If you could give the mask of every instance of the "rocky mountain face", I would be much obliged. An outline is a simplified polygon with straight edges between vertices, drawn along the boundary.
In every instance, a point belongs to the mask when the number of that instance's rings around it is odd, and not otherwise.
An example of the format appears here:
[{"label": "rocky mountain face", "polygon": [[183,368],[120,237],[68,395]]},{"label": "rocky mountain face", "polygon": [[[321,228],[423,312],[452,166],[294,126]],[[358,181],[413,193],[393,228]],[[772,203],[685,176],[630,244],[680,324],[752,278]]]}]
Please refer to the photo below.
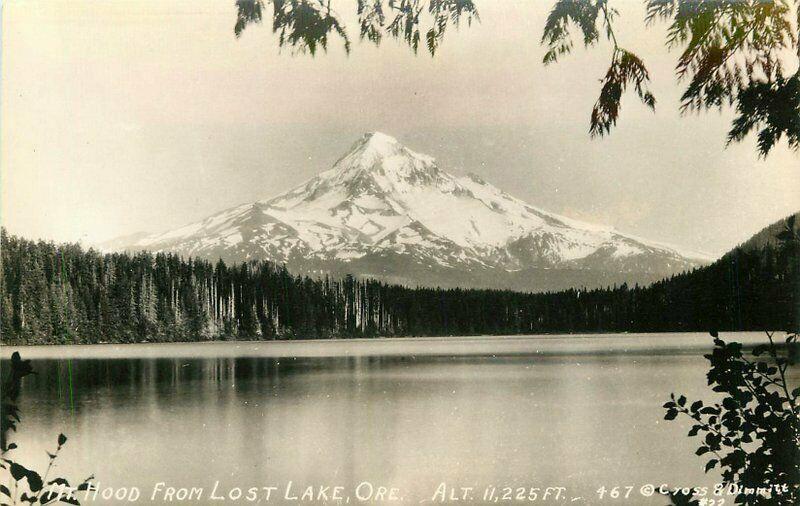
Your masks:
[{"label": "rocky mountain face", "polygon": [[708,259],[615,231],[609,227],[583,223],[539,209],[513,197],[476,176],[456,177],[440,169],[432,157],[414,152],[383,133],[365,134],[333,167],[292,190],[271,198],[225,210],[205,219],[165,233],[140,237],[123,247],[115,243],[111,249],[170,251],[193,257],[234,262],[260,258],[285,264],[296,273],[369,276],[409,285],[483,287],[538,291],[628,282],[642,284],[704,264]]}]

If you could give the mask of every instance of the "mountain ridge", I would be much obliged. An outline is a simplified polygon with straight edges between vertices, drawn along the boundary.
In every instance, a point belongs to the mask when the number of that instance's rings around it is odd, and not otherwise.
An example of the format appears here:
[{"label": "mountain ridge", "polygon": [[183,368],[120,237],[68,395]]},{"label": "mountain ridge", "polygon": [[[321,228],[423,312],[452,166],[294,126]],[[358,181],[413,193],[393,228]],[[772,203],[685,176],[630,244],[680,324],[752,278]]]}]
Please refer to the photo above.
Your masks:
[{"label": "mountain ridge", "polygon": [[620,282],[645,283],[708,263],[709,259],[620,232],[610,227],[585,223],[539,209],[512,196],[472,173],[459,178],[441,169],[433,157],[413,151],[384,133],[366,133],[329,169],[282,194],[224,210],[201,220],[164,233],[142,237],[120,249],[131,250],[171,251],[210,260],[243,261],[262,258],[284,264],[299,273],[342,273],[390,279],[401,284],[521,289],[528,291],[552,290],[574,286],[598,286]]}]

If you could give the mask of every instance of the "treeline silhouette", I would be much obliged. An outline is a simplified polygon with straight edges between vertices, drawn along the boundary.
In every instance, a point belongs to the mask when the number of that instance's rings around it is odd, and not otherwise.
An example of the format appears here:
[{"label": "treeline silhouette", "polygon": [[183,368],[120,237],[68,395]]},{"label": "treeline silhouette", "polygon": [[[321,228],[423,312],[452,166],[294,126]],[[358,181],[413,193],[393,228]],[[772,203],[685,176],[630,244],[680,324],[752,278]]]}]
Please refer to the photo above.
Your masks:
[{"label": "treeline silhouette", "polygon": [[646,287],[624,285],[600,289],[574,289],[553,293],[524,293],[494,290],[414,288],[386,284],[375,280],[312,278],[291,275],[286,268],[264,260],[233,265],[188,259],[166,253],[104,254],[75,245],[26,240],[3,232],[0,319],[3,343],[34,344],[163,341],[196,341],[220,339],[282,339],[393,336],[613,332],[797,329],[800,275],[797,243],[767,244],[755,249],[737,249],[711,265],[681,274]]}]

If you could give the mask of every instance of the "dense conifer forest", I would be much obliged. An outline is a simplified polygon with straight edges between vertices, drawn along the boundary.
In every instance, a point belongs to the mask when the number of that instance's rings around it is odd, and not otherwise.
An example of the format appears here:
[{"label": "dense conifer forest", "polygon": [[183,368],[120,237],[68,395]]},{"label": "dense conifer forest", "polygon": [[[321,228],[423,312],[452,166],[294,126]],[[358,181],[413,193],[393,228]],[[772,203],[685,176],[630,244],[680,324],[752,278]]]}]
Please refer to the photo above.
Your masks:
[{"label": "dense conifer forest", "polygon": [[185,259],[169,253],[104,254],[75,245],[29,241],[2,231],[2,278],[0,282],[2,342],[19,344],[166,341],[198,341],[220,339],[288,339],[439,335],[684,331],[786,329],[798,327],[800,280],[797,243],[767,244],[748,249],[737,249],[711,265],[666,279],[647,287],[625,285],[600,289],[574,289],[553,293],[521,293],[493,290],[410,288],[370,280],[299,277],[268,261],[256,261],[235,265]]}]

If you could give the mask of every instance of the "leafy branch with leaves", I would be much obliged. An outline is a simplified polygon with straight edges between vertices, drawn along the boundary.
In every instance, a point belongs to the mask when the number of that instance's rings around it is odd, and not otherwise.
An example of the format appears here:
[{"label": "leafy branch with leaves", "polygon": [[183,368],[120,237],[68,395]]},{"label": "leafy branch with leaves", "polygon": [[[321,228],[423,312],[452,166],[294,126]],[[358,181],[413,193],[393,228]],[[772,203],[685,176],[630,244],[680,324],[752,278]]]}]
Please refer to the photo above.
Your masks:
[{"label": "leafy branch with leaves", "polygon": [[[719,466],[724,484],[737,486],[735,500],[737,504],[760,505],[800,505],[800,386],[789,384],[789,368],[796,365],[800,354],[797,331],[787,333],[783,347],[776,343],[775,332],[767,332],[768,343],[754,347],[748,355],[740,343],[722,341],[716,332],[712,332],[715,346],[712,352],[704,356],[710,363],[707,380],[713,391],[722,395],[722,401],[707,406],[701,399],[689,404],[685,396],[672,394],[669,401],[664,404],[666,420],[673,420],[682,414],[693,421],[688,437],[700,437],[702,441],[696,452],[698,456],[711,455],[705,466],[706,473]],[[785,229],[778,234],[778,240],[787,248],[800,244],[800,236],[795,228],[795,221],[792,217],[786,220]],[[674,504],[700,504],[694,497],[672,496]]]},{"label": "leafy branch with leaves", "polygon": [[711,455],[705,466],[706,473],[719,466],[724,484],[734,484],[741,488],[735,498],[737,504],[764,505],[794,505],[800,503],[800,421],[798,409],[800,388],[793,388],[787,381],[787,369],[796,363],[797,345],[797,334],[788,334],[783,350],[774,342],[774,333],[767,333],[770,344],[754,347],[749,358],[744,352],[741,343],[727,343],[718,337],[714,339],[715,347],[712,353],[705,356],[711,364],[707,379],[714,391],[723,395],[723,401],[706,406],[701,399],[689,404],[685,396],[672,394],[670,400],[664,404],[666,420],[673,420],[681,414],[694,422],[688,436],[701,438],[701,443],[696,452],[698,456]]},{"label": "leafy branch with leaves", "polygon": [[[16,432],[21,419],[18,401],[23,378],[34,373],[29,360],[22,360],[18,352],[14,352],[10,360],[8,376],[2,386],[2,404],[0,408],[0,467],[7,476],[0,485],[0,505],[33,504],[51,504],[57,502],[80,505],[79,501],[71,494],[64,494],[60,491],[91,491],[93,476],[88,477],[73,489],[67,479],[58,477],[48,480],[61,450],[68,438],[63,434],[59,434],[55,451],[47,453],[49,460],[48,467],[43,475],[12,459],[8,454],[18,448],[16,443],[7,441],[11,432]],[[58,491],[54,490],[53,486],[58,487]]]},{"label": "leafy branch with leaves", "polygon": [[[800,0],[645,0],[644,26],[662,22],[668,24],[665,45],[671,50],[680,50],[675,69],[677,81],[685,84],[680,103],[681,114],[712,109],[734,108],[735,117],[727,134],[727,144],[739,142],[752,133],[756,133],[758,154],[765,158],[783,138],[791,149],[800,150]],[[621,45],[613,28],[619,13],[608,0],[557,0],[547,18],[540,42],[547,47],[542,63],[549,66],[571,52],[574,46],[570,30],[577,29],[586,48],[598,45],[603,35],[612,47],[609,67],[601,81],[601,90],[590,116],[590,135],[597,138],[608,135],[619,119],[622,95],[631,88],[644,105],[654,111],[657,100],[649,88],[651,77],[643,58]],[[360,39],[379,44],[385,36],[404,41],[416,55],[423,40],[430,55],[436,54],[450,26],[457,27],[464,20],[469,24],[480,20],[475,0],[357,0],[357,13]],[[237,16],[233,32],[239,38],[247,26],[262,22],[268,4],[272,5],[272,31],[278,35],[279,47],[289,47],[293,52],[315,54],[321,49],[327,51],[331,34],[341,39],[346,52],[350,53],[351,41],[344,23],[331,6],[331,0],[236,0]]]},{"label": "leafy branch with leaves", "polygon": [[[463,17],[469,24],[480,19],[473,0],[358,0],[357,7],[360,38],[379,45],[385,35],[404,42],[417,54],[423,34],[429,54],[434,55],[442,42],[448,26],[458,27]],[[279,36],[279,47],[290,47],[294,52],[316,54],[319,48],[326,52],[330,33],[337,35],[342,41],[346,52],[350,52],[351,42],[343,22],[332,8],[330,0],[237,0],[237,18],[234,28],[235,35],[239,38],[248,25],[262,22],[267,3],[273,6],[272,29]]]},{"label": "leafy branch with leaves", "polygon": [[559,0],[548,16],[541,41],[549,48],[542,59],[545,65],[556,63],[560,57],[571,52],[573,45],[570,33],[570,26],[575,25],[581,32],[585,48],[599,43],[601,30],[613,46],[611,62],[602,83],[601,92],[592,110],[590,124],[590,135],[595,136],[602,136],[609,133],[619,117],[621,98],[628,87],[632,86],[642,102],[651,109],[655,110],[656,99],[647,86],[651,77],[642,59],[632,52],[620,46],[614,31],[613,21],[618,14],[617,10],[610,7],[607,0]]},{"label": "leafy branch with leaves", "polygon": [[[646,0],[645,24],[649,26],[659,21],[668,23],[666,47],[681,50],[675,69],[678,81],[686,84],[680,107],[681,113],[733,106],[737,112],[727,136],[728,144],[740,141],[756,130],[758,151],[764,158],[784,136],[790,148],[797,151],[800,147],[800,39],[800,1],[778,0]],[[600,95],[592,111],[590,129],[592,136],[608,134],[618,119],[622,94],[631,83],[643,104],[654,110],[655,99],[646,87],[651,79],[642,59],[619,46],[611,23],[619,12],[609,6],[609,0],[558,0],[549,15],[541,41],[548,48],[543,60],[546,65],[571,52],[573,45],[569,28],[574,25],[581,33],[585,47],[597,45],[601,28],[613,47],[612,60],[602,84]],[[787,73],[787,68],[794,68],[794,72]]]}]

